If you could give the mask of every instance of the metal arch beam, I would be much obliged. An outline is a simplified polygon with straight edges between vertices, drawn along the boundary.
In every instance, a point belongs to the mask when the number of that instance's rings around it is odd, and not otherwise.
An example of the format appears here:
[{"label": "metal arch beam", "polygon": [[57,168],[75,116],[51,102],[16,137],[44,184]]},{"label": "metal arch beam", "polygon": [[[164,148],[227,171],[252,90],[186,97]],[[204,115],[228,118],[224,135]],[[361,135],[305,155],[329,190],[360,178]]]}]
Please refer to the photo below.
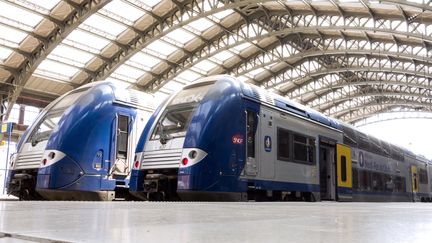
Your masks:
[{"label": "metal arch beam", "polygon": [[[332,84],[328,84],[331,86],[324,86],[314,90],[294,96],[289,98],[294,99],[303,104],[306,104],[322,96],[329,93],[323,94],[323,92],[330,91],[334,91],[334,89],[338,89],[343,88],[349,86],[361,86],[365,85],[369,86],[374,85],[378,85],[401,86],[405,86],[411,88],[423,89],[428,90],[432,90],[432,86],[421,84],[411,83],[398,81],[384,80],[379,80],[365,79],[365,81],[358,81],[346,83],[346,82]],[[303,100],[302,97],[310,95],[311,94],[315,94],[318,95],[312,98],[314,99]]]},{"label": "metal arch beam", "polygon": [[403,108],[406,107],[410,108],[415,109],[423,108],[422,110],[427,110],[431,112],[432,112],[432,105],[428,105],[426,109],[423,109],[425,108],[425,104],[421,102],[411,101],[406,101],[402,99],[401,100],[395,99],[393,99],[389,101],[391,102],[382,103],[378,103],[372,104],[373,101],[369,103],[365,104],[360,104],[360,105],[344,109],[341,110],[333,113],[329,113],[329,116],[336,117],[334,118],[340,119],[346,115],[348,115],[352,112],[363,109],[366,110],[369,108],[378,107],[386,107],[390,106],[395,107],[399,107]]},{"label": "metal arch beam", "polygon": [[[220,7],[217,6],[208,11],[201,10],[203,0],[188,0],[178,4],[176,4],[178,8],[174,8],[161,18],[161,21],[157,21],[148,28],[140,33],[135,39],[128,43],[127,48],[121,49],[111,60],[111,62],[107,63],[98,70],[97,79],[105,79],[117,68],[135,54],[150,44],[168,33],[173,31],[196,20],[230,9],[247,5],[270,1],[272,0],[239,0],[232,2],[228,0],[215,1],[213,0],[205,0],[212,6],[220,4],[224,5]],[[194,58],[191,54],[185,53],[185,55]],[[189,16],[189,19],[183,19],[183,16]]]},{"label": "metal arch beam", "polygon": [[[432,73],[420,73],[416,71],[412,70],[408,70],[397,67],[397,68],[380,67],[368,66],[347,66],[345,67],[337,67],[326,69],[320,70],[316,70],[313,72],[309,73],[304,77],[298,78],[304,81],[301,83],[296,83],[293,81],[297,86],[304,85],[310,82],[314,77],[327,75],[330,74],[336,74],[347,71],[354,72],[375,72],[394,73],[403,74],[411,76],[415,76],[421,78],[427,78],[432,79]],[[285,83],[284,81],[283,83],[279,83],[266,86],[272,88],[278,85]],[[291,90],[282,92],[283,95],[287,95]],[[280,74],[282,77],[284,73]],[[285,68],[284,71],[288,71]]]},{"label": "metal arch beam", "polygon": [[5,115],[5,119],[8,119],[13,106],[16,102],[28,80],[39,65],[57,45],[59,45],[63,39],[83,22],[87,18],[111,1],[112,0],[88,0],[79,5],[71,1],[66,2],[75,8],[74,12],[69,16],[68,16],[64,22],[64,26],[58,26],[50,36],[47,42],[36,51],[32,56],[34,58],[27,60],[25,65],[20,71],[19,76],[14,80],[15,88],[12,93],[8,98],[8,106]]},{"label": "metal arch beam", "polygon": [[[347,119],[345,122],[349,123],[354,124],[361,121],[362,120],[364,120],[379,114],[390,113],[397,113],[402,112],[406,112],[408,111],[393,111],[392,108],[394,108],[390,106],[388,107],[383,107],[383,109],[375,110],[377,111],[372,111],[369,113],[364,114],[352,117],[351,119]],[[408,112],[418,112],[419,111],[412,110]]]},{"label": "metal arch beam", "polygon": [[[338,98],[313,106],[310,107],[317,110],[318,110],[324,113],[328,110],[341,104],[346,101],[351,100],[362,97],[404,97],[423,98],[427,98],[431,101],[429,102],[432,103],[432,99],[424,96],[425,95],[415,93],[403,92],[399,93],[389,92],[384,92],[374,91],[376,92],[362,93],[354,93]],[[428,103],[422,103],[425,105],[431,105]]]},{"label": "metal arch beam", "polygon": [[[336,49],[314,50],[308,50],[304,52],[300,52],[296,54],[286,57],[282,57],[278,59],[272,59],[268,62],[263,62],[257,63],[257,60],[263,60],[266,54],[267,53],[261,53],[248,58],[246,58],[246,62],[239,62],[238,66],[233,66],[227,70],[239,76],[255,70],[261,68],[280,62],[281,60],[289,62],[299,59],[315,58],[316,57],[325,55],[338,56],[347,56],[366,55],[372,57],[391,57],[395,59],[405,60],[409,61],[414,60],[418,61],[420,63],[426,63],[432,65],[432,61],[428,60],[432,57],[424,56],[424,57],[417,55],[409,53],[403,52],[393,52],[385,50],[361,49],[343,49]],[[269,52],[274,52],[278,49],[289,43],[285,42],[281,45],[271,46],[273,47],[266,50]],[[251,66],[253,68],[246,69],[247,66]]]},{"label": "metal arch beam", "polygon": [[[338,30],[361,31],[367,32],[370,31],[376,33],[399,34],[422,40],[427,41],[432,43],[432,37],[429,37],[422,35],[409,32],[404,32],[386,29],[351,26],[324,26],[296,27],[284,29],[282,30],[272,31],[268,33],[253,37],[242,36],[240,33],[241,25],[239,28],[229,29],[230,33],[227,33],[227,36],[234,36],[239,35],[244,39],[229,45],[219,46],[221,40],[217,39],[212,43],[209,43],[201,48],[195,49],[187,59],[181,61],[183,67],[178,67],[175,71],[168,69],[161,73],[161,75],[166,80],[172,79],[176,74],[189,68],[201,61],[209,58],[209,57],[239,45],[271,37],[279,36],[296,35],[299,33],[313,34],[318,31],[329,30]],[[203,53],[204,48],[209,46],[218,46],[216,50],[210,53],[208,53],[197,58],[197,53]],[[152,83],[162,82],[156,77],[150,81],[150,85],[155,87],[150,87],[148,91],[153,91],[160,88],[158,84],[154,85]],[[260,81],[264,82],[267,80],[262,80]],[[210,74],[216,74],[215,72]]]},{"label": "metal arch beam", "polygon": [[432,111],[431,113],[427,112],[421,112],[409,110],[410,111],[396,111],[391,110],[380,113],[378,114],[382,115],[389,115],[394,117],[383,118],[372,121],[368,121],[368,118],[370,118],[373,116],[370,116],[366,118],[360,118],[360,120],[355,121],[355,122],[354,126],[359,127],[361,127],[370,124],[378,123],[386,121],[405,119],[432,119]]}]

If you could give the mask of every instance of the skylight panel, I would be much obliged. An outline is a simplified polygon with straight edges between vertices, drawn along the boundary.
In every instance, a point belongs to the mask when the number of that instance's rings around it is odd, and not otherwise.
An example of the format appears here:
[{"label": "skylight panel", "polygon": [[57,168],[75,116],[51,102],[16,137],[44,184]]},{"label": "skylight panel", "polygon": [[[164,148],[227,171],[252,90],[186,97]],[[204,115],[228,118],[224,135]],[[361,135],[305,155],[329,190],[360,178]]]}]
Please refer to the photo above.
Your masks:
[{"label": "skylight panel", "polygon": [[27,0],[26,1],[34,4],[38,6],[40,6],[48,10],[51,10],[61,1],[59,0]]},{"label": "skylight panel", "polygon": [[139,78],[145,74],[145,71],[140,70],[127,65],[121,65],[120,67],[116,69],[114,73],[115,73],[134,79],[135,81]]},{"label": "skylight panel", "polygon": [[253,70],[248,73],[252,75],[255,76],[260,73],[264,72],[266,70],[263,68],[260,68]]},{"label": "skylight panel", "polygon": [[221,20],[231,14],[235,12],[234,11],[230,9],[214,14],[213,15],[213,16],[220,20]]},{"label": "skylight panel", "polygon": [[159,62],[160,64],[160,59],[156,58],[142,52],[138,52],[129,59],[129,61],[134,62],[147,67],[152,68],[158,64]]},{"label": "skylight panel", "polygon": [[70,47],[64,45],[60,45],[54,49],[51,54],[55,55],[59,57],[63,57],[77,62],[83,64],[85,64],[93,58],[94,56],[86,52]]},{"label": "skylight panel", "polygon": [[178,90],[182,89],[182,88],[184,85],[180,83],[175,81],[176,80],[172,80],[170,81],[164,85],[164,88],[174,91],[178,91]]},{"label": "skylight panel", "polygon": [[116,37],[121,33],[127,29],[126,27],[122,25],[107,18],[94,14],[86,20],[83,24],[88,25]]},{"label": "skylight panel", "polygon": [[0,26],[0,38],[1,38],[19,45],[27,36],[28,35],[20,31],[1,25]]},{"label": "skylight panel", "polygon": [[211,62],[207,60],[202,60],[204,61],[201,61],[194,66],[195,67],[204,71],[207,72],[212,69],[216,67],[217,65],[212,62]]},{"label": "skylight panel", "polygon": [[144,15],[146,13],[133,6],[122,1],[113,1],[109,3],[103,8],[110,12],[114,13],[132,22],[136,21]]},{"label": "skylight panel", "polygon": [[164,42],[160,40],[157,40],[155,41],[149,45],[148,46],[147,48],[153,51],[161,54],[165,56],[168,56],[178,49],[177,48]]},{"label": "skylight panel", "polygon": [[202,77],[202,76],[196,73],[189,70],[186,70],[177,75],[177,78],[181,79],[187,82],[191,82],[196,80]]},{"label": "skylight panel", "polygon": [[212,58],[214,58],[219,61],[222,62],[223,62],[234,56],[235,55],[231,52],[227,50],[226,50],[224,51],[223,51],[219,53],[212,56]]},{"label": "skylight panel", "polygon": [[[150,7],[154,7],[155,6],[162,1],[160,0],[142,0],[139,2],[141,2],[146,5]],[[135,0],[128,0],[133,2]]]},{"label": "skylight panel", "polygon": [[246,77],[242,75],[242,76],[237,77],[237,79],[243,82],[246,82],[250,79]]},{"label": "skylight panel", "polygon": [[4,48],[0,46],[0,61],[3,62],[11,55],[13,51],[9,50],[11,49]]},{"label": "skylight panel", "polygon": [[0,2],[0,15],[6,18],[17,21],[24,24],[28,26],[34,27],[39,24],[43,17],[40,16],[33,13],[4,2]]},{"label": "skylight panel", "polygon": [[231,49],[233,49],[238,52],[240,53],[241,52],[251,46],[251,45],[253,45],[248,42],[241,44],[236,46]]},{"label": "skylight panel", "polygon": [[57,76],[65,78],[65,77],[71,79],[80,69],[66,65],[49,60],[44,60],[38,67],[36,71],[38,73],[42,75],[44,74],[44,71],[46,71]]},{"label": "skylight panel", "polygon": [[94,48],[100,51],[106,47],[110,42],[109,41],[91,34],[85,32],[81,30],[75,30],[70,34],[68,35],[67,39],[85,45],[89,45]]},{"label": "skylight panel", "polygon": [[197,20],[187,25],[201,32],[208,29],[209,28],[214,25],[214,23],[205,18],[202,18]]},{"label": "skylight panel", "polygon": [[179,28],[167,34],[166,36],[174,40],[179,42],[184,45],[185,44],[193,39],[195,36],[184,30],[180,28]]},{"label": "skylight panel", "polygon": [[130,82],[128,82],[109,76],[111,77],[106,78],[105,81],[113,82],[114,83],[116,87],[118,87],[122,89],[127,89],[131,86]]}]

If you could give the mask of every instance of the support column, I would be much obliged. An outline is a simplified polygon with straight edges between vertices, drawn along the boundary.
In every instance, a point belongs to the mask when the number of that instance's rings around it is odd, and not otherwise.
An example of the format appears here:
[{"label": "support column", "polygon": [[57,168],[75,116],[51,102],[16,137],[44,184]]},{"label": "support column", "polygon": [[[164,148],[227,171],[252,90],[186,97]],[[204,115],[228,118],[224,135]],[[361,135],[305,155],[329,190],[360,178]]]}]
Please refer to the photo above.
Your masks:
[{"label": "support column", "polygon": [[18,124],[20,125],[24,124],[25,110],[25,105],[22,105],[21,103],[19,110]]}]

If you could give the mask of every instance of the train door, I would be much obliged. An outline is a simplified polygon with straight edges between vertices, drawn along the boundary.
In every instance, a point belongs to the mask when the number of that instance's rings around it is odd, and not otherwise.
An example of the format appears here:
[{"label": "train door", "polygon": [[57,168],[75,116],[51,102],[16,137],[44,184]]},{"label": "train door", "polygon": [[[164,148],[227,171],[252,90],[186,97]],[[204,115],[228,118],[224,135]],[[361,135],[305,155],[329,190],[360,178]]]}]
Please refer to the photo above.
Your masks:
[{"label": "train door", "polygon": [[411,175],[412,189],[413,201],[417,200],[416,199],[416,193],[420,192],[419,191],[419,179],[417,171],[417,167],[413,165],[411,165]]},{"label": "train door", "polygon": [[351,151],[350,147],[340,144],[336,144],[337,157],[336,169],[337,171],[337,196],[338,200],[348,201],[352,201],[352,168],[351,155]]},{"label": "train door", "polygon": [[274,135],[273,126],[273,118],[270,112],[263,109],[260,117],[259,132],[259,150],[260,176],[265,179],[273,179],[275,176],[275,152],[273,146],[273,139]]},{"label": "train door", "polygon": [[115,134],[116,147],[115,148],[115,161],[112,167],[111,166],[110,174],[116,176],[127,176],[129,172],[128,153],[129,144],[130,126],[130,117],[126,115],[117,115],[117,124]]},{"label": "train door", "polygon": [[320,139],[319,154],[319,162],[320,178],[320,182],[321,200],[336,200],[336,175],[335,170],[336,172],[335,155],[335,142],[329,141],[323,140],[325,139]]},{"label": "train door", "polygon": [[257,126],[258,122],[258,118],[256,112],[250,110],[246,110],[246,167],[245,172],[246,170],[246,175],[251,176],[255,176],[258,174],[258,170],[256,148],[256,138],[258,137]]}]

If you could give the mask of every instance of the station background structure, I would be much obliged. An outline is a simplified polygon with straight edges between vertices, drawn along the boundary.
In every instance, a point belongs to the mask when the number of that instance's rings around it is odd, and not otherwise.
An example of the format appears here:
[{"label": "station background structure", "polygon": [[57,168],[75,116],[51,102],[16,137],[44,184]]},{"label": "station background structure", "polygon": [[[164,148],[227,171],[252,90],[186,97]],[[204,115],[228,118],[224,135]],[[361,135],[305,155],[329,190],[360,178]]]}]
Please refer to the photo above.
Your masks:
[{"label": "station background structure", "polygon": [[328,115],[354,124],[377,114],[385,112],[431,112],[431,87],[432,7],[430,1],[423,0],[355,1],[327,1],[183,0],[140,0],[1,0],[0,7],[0,80],[3,120],[7,120],[15,103],[43,107],[58,96],[72,89],[93,81],[105,79],[117,81],[140,90],[153,93],[159,101],[181,87],[201,77],[214,74],[230,74],[302,103]]}]

